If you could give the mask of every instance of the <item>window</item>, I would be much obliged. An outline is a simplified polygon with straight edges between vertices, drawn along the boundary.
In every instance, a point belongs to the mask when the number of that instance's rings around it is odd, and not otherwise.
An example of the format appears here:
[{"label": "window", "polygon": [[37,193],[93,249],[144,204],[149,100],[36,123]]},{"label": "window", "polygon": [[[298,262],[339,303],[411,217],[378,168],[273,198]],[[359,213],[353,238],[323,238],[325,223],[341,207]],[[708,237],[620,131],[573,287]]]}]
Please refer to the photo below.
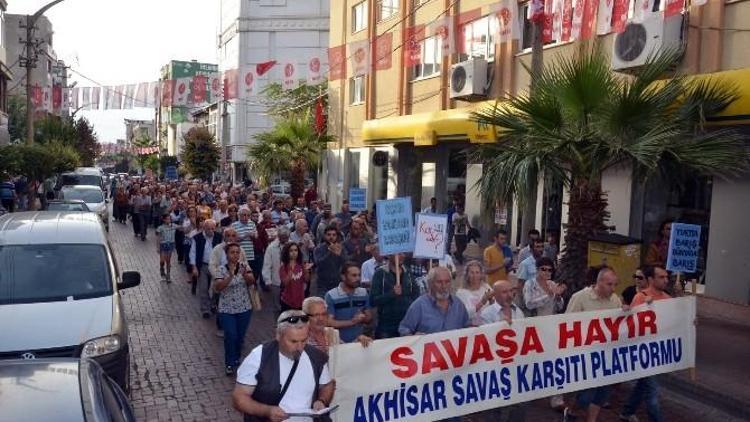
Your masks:
[{"label": "window", "polygon": [[440,67],[442,59],[442,43],[440,37],[431,37],[425,39],[421,44],[421,64],[414,66],[414,72],[413,79],[417,79],[429,77],[440,73]]},{"label": "window", "polygon": [[378,20],[381,21],[390,18],[398,13],[399,5],[399,0],[379,0],[378,14]]},{"label": "window", "polygon": [[354,33],[365,29],[367,26],[368,15],[367,10],[367,1],[356,4],[352,8],[352,32]]},{"label": "window", "polygon": [[350,104],[355,105],[364,103],[365,97],[365,76],[358,76],[349,79]]},{"label": "window", "polygon": [[487,16],[465,24],[462,28],[463,44],[462,49],[461,60],[465,60],[472,57],[480,57],[489,60],[494,59],[495,53],[495,39],[498,28],[497,16],[492,16]]}]

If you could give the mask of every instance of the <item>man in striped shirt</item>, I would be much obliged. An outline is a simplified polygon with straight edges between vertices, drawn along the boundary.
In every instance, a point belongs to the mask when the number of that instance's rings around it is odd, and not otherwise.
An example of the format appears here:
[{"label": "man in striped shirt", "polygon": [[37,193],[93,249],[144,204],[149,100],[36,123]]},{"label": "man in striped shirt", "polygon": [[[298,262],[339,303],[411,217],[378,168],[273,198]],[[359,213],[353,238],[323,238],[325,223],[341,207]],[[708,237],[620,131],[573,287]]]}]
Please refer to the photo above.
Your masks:
[{"label": "man in striped shirt", "polygon": [[250,220],[250,215],[251,213],[249,209],[244,208],[239,210],[239,221],[234,222],[231,226],[237,232],[240,245],[248,261],[247,264],[250,265],[250,261],[254,261],[255,257],[253,239],[258,236],[257,228],[254,222]]}]

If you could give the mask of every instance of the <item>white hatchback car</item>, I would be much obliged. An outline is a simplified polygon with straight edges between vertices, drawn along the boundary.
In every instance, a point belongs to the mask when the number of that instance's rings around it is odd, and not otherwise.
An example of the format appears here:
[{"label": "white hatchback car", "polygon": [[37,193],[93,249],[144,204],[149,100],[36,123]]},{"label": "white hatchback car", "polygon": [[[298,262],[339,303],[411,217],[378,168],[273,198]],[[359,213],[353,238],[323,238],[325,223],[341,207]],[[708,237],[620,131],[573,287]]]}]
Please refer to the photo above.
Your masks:
[{"label": "white hatchback car", "polygon": [[84,202],[90,211],[98,214],[104,224],[108,233],[109,230],[109,216],[108,201],[104,196],[103,191],[98,186],[80,185],[73,186],[64,186],[60,192],[61,199],[68,200],[80,200]]}]

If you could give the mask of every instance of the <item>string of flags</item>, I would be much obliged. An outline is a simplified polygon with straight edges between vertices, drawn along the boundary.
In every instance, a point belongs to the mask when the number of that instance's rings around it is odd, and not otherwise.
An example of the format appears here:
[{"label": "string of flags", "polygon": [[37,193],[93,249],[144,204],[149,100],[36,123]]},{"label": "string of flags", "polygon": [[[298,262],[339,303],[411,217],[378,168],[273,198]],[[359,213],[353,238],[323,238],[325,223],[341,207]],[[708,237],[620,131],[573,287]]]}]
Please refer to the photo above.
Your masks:
[{"label": "string of flags", "polygon": [[[246,99],[257,94],[270,79],[269,72],[275,68],[279,69],[276,80],[286,89],[296,89],[302,82],[315,86],[327,79],[333,81],[347,78],[349,73],[354,77],[367,75],[371,70],[389,70],[393,65],[393,55],[400,47],[404,66],[422,65],[422,46],[425,39],[437,37],[443,57],[457,53],[470,55],[473,43],[488,43],[488,37],[498,44],[520,39],[522,32],[522,21],[517,0],[501,0],[483,8],[475,8],[453,16],[439,16],[430,23],[410,26],[401,35],[401,43],[394,47],[394,32],[385,32],[371,40],[354,41],[328,49],[326,64],[321,56],[310,57],[303,63],[293,59],[281,62],[273,60],[242,68],[173,79],[124,85],[64,88],[58,85],[46,86],[33,85],[31,89],[32,103],[35,110],[56,113],[69,109],[101,110],[166,107],[202,106],[224,100]],[[634,1],[632,21],[639,22],[645,20],[653,11],[656,0],[531,0],[527,14],[529,20],[542,24],[542,34],[544,43],[591,39],[595,35],[624,32],[631,7],[629,2]],[[666,0],[662,14],[664,18],[680,14],[687,8],[687,0]],[[487,28],[493,33],[472,30],[471,24],[486,16],[489,20]],[[707,0],[692,0],[690,6],[706,5]]]}]

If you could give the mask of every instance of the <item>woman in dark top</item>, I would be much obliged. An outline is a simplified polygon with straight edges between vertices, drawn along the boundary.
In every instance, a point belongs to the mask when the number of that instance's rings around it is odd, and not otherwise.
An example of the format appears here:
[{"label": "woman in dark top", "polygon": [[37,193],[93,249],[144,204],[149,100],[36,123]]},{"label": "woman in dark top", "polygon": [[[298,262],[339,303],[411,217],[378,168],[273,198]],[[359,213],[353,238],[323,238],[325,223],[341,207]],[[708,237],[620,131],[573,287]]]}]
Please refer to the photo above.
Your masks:
[{"label": "woman in dark top", "polygon": [[281,283],[281,296],[280,296],[282,311],[290,309],[301,309],[303,300],[305,299],[305,289],[310,280],[310,264],[303,264],[302,255],[298,244],[293,242],[288,242],[281,251],[281,266],[279,270]]},{"label": "woman in dark top", "polygon": [[629,306],[631,302],[636,293],[648,287],[648,282],[642,270],[642,268],[638,268],[633,274],[633,278],[634,284],[627,287],[622,293],[623,303]]}]

